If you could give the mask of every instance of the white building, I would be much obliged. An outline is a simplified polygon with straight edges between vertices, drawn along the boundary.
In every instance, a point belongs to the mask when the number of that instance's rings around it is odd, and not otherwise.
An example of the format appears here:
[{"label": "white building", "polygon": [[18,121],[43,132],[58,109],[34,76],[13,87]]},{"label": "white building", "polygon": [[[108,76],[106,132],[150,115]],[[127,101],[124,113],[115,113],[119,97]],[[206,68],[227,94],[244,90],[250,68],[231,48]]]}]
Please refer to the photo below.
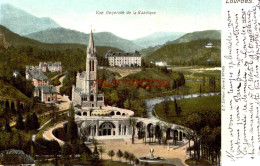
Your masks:
[{"label": "white building", "polygon": [[55,63],[51,62],[40,62],[39,67],[42,71],[43,72],[62,72],[62,66],[61,62],[53,62]]},{"label": "white building", "polygon": [[15,77],[15,78],[20,75],[21,75],[19,71],[15,70],[13,73],[13,77]]},{"label": "white building", "polygon": [[130,53],[118,52],[112,52],[110,49],[106,54],[105,56],[108,60],[109,64],[109,66],[126,67],[140,67],[141,65],[141,57],[139,53],[139,52]]},{"label": "white building", "polygon": [[157,61],[153,62],[150,63],[153,63],[157,66],[167,66],[167,62],[163,61]]},{"label": "white building", "polygon": [[207,43],[209,44],[205,45],[205,48],[213,48],[215,46],[211,43]]}]

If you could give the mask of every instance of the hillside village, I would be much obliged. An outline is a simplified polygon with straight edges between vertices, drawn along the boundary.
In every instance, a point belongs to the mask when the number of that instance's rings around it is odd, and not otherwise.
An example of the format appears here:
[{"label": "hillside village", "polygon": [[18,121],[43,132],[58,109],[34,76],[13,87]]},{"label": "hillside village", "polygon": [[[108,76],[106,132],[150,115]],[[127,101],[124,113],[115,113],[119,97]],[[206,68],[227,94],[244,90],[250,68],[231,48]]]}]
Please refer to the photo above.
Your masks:
[{"label": "hillside village", "polygon": [[[147,37],[142,40],[129,40],[121,38],[109,32],[102,32],[85,34],[77,31],[63,28],[52,20],[49,28],[44,18],[37,21],[43,25],[37,29],[26,29],[27,24],[20,28],[7,25],[0,25],[0,154],[0,164],[20,164],[41,165],[45,164],[62,165],[69,165],[73,164],[84,165],[129,165],[154,164],[146,158],[152,160],[157,158],[159,163],[166,165],[182,165],[196,161],[214,165],[220,163],[220,58],[221,46],[220,31],[214,30],[187,33],[170,33],[165,42],[162,38],[154,43],[154,37]],[[119,86],[92,87],[94,80],[144,80],[141,85],[134,88]],[[150,80],[164,80],[169,79],[169,85],[165,87],[159,87],[147,86]],[[8,4],[4,10],[18,10]],[[204,143],[197,140],[208,138]],[[14,155],[19,156],[15,160],[11,159]],[[112,83],[107,81],[104,85]],[[26,17],[36,17],[31,15]]]}]

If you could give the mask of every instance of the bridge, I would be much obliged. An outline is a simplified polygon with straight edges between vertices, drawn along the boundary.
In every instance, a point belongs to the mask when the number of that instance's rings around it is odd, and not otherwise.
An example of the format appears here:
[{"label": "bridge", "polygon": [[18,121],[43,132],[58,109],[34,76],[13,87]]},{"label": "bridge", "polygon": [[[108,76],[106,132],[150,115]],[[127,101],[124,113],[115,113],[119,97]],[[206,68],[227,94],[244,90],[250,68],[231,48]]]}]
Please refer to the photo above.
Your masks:
[{"label": "bridge", "polygon": [[4,105],[4,108],[10,109],[14,109],[16,110],[20,109],[24,109],[25,105],[29,103],[28,101],[15,99],[16,98],[4,97],[0,96],[0,103],[3,107]]}]

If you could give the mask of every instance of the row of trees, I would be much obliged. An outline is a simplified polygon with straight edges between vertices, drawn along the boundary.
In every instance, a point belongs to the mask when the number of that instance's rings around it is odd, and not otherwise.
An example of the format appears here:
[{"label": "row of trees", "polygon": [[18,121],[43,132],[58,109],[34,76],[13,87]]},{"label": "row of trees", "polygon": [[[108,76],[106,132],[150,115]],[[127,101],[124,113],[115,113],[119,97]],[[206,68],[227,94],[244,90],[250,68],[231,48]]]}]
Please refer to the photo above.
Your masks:
[{"label": "row of trees", "polygon": [[37,130],[40,126],[40,124],[37,116],[35,112],[31,113],[33,114],[27,113],[27,114],[25,122],[24,123],[23,118],[21,114],[19,113],[17,118],[15,128],[19,130],[23,130],[27,131],[32,130]]},{"label": "row of trees", "polygon": [[119,148],[118,151],[116,153],[112,150],[109,150],[107,154],[111,157],[111,161],[112,159],[115,155],[119,158],[120,162],[122,157],[126,160],[126,163],[128,159],[131,165],[132,163],[132,162],[136,164],[140,163],[139,162],[138,157],[137,159],[133,153],[130,153],[126,151],[123,153]]},{"label": "row of trees", "polygon": [[189,141],[193,141],[194,143],[193,147],[189,147],[188,150],[190,151],[190,155],[191,157],[191,152],[193,149],[193,157],[199,160],[202,157],[207,159],[213,163],[215,163],[220,164],[221,142],[221,116],[220,111],[218,112],[214,112],[210,110],[209,111],[200,113],[195,113],[191,114],[185,118],[184,122],[186,127],[190,128],[186,130],[186,136]]},{"label": "row of trees", "polygon": [[[27,131],[32,130],[37,130],[40,126],[40,122],[39,124],[38,118],[35,112],[34,111],[31,115],[30,113],[27,114],[25,122],[24,121],[22,116],[19,112],[17,119],[16,120],[15,128],[19,130],[23,130]],[[12,132],[12,130],[10,126],[9,121],[6,117],[5,120],[5,124],[4,131],[8,132]]]},{"label": "row of trees", "polygon": [[[208,79],[209,91],[214,92],[216,92],[216,81],[217,81],[215,76],[209,76]],[[200,85],[200,90],[199,88],[200,95],[201,93],[206,91],[206,81],[205,76],[203,73],[202,85]]]},{"label": "row of trees", "polygon": [[[145,125],[141,122],[137,123],[137,120],[134,118],[130,118],[129,123],[129,124],[132,129],[132,144],[134,144],[135,136],[135,130],[137,129],[138,140],[139,139],[143,139],[144,142],[147,143],[147,136],[149,139],[148,143],[157,142],[158,140],[158,144],[164,143],[162,144],[166,145],[168,141],[168,140],[173,139],[173,143],[175,143],[175,146],[178,139],[178,135],[177,130],[173,132],[173,135],[171,135],[172,130],[170,125],[169,124],[157,122],[155,126],[151,124],[147,126],[143,126]],[[166,133],[166,136],[164,136],[164,133]]]}]

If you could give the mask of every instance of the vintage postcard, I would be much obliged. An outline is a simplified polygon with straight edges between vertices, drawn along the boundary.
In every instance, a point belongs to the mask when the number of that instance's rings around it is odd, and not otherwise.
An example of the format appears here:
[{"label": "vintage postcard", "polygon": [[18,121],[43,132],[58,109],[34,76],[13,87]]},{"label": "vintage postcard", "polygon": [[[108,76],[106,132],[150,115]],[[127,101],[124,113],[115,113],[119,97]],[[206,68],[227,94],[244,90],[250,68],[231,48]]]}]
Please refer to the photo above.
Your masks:
[{"label": "vintage postcard", "polygon": [[168,166],[201,165],[238,165],[244,162],[255,164],[260,155],[259,102],[259,45],[258,41],[259,27],[258,23],[260,4],[257,0],[210,0],[164,0],[75,0],[47,0],[43,1],[27,0],[1,0],[0,7],[0,165],[80,165],[113,166],[135,165]]}]

